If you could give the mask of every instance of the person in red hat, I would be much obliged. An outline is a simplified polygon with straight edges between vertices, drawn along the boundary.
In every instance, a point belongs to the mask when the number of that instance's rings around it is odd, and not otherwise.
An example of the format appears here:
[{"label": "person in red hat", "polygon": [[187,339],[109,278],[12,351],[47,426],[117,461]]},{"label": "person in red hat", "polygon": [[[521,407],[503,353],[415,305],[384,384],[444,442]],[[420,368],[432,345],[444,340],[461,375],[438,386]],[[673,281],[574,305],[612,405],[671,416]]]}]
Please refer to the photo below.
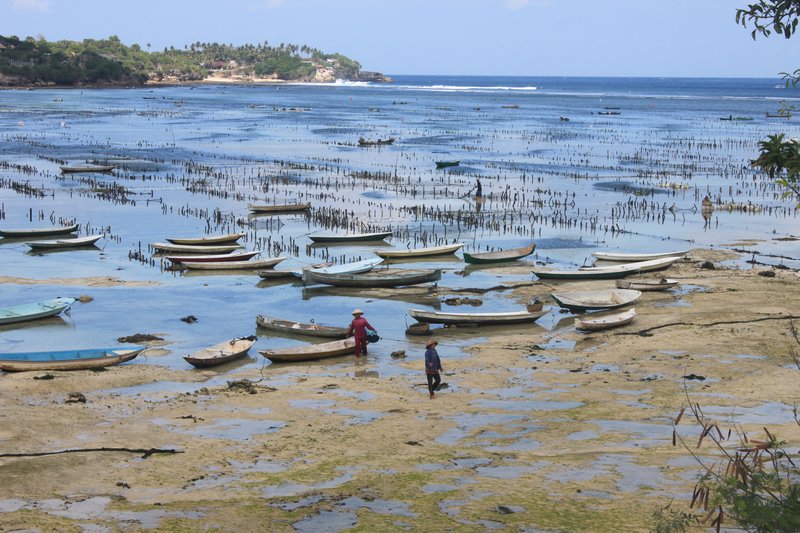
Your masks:
[{"label": "person in red hat", "polygon": [[436,347],[439,343],[435,340],[431,340],[426,343],[425,364],[426,376],[431,400],[435,398],[435,392],[438,388],[441,382],[440,372],[443,370],[439,356]]},{"label": "person in red hat", "polygon": [[347,337],[353,336],[355,341],[355,355],[357,358],[361,355],[367,356],[367,335],[366,330],[369,329],[373,331],[376,331],[374,327],[363,317],[364,312],[359,309],[355,309],[351,314],[355,317],[351,322],[347,333]]}]

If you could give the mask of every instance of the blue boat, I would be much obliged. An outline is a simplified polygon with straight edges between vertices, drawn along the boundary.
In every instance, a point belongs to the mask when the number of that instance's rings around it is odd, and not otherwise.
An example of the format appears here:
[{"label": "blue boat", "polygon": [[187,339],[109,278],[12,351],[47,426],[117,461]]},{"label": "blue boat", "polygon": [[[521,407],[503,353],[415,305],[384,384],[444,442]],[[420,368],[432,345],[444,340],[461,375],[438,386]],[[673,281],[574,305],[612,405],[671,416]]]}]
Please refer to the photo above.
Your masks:
[{"label": "blue boat", "polygon": [[56,315],[69,308],[76,300],[75,298],[56,298],[54,299],[2,308],[0,308],[0,325],[43,318]]},{"label": "blue boat", "polygon": [[30,371],[47,371],[93,369],[114,365],[133,359],[147,348],[143,346],[132,346],[125,348],[108,348],[55,351],[28,352],[14,353],[0,353],[0,370],[7,372]]}]

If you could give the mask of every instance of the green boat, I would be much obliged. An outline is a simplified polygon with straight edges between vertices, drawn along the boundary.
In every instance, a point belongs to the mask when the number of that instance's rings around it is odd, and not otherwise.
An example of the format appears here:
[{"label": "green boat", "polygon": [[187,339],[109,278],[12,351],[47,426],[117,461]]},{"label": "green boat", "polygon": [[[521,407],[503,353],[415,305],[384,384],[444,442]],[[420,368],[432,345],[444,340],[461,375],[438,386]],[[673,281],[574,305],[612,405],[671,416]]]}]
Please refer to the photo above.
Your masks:
[{"label": "green boat", "polygon": [[517,260],[532,254],[537,244],[534,243],[529,246],[520,248],[491,252],[470,254],[466,252],[463,252],[465,262],[473,264],[490,264],[507,262]]},{"label": "green boat", "polygon": [[456,160],[452,161],[436,161],[435,164],[437,169],[441,169],[442,168],[458,166],[460,163],[460,161]]}]

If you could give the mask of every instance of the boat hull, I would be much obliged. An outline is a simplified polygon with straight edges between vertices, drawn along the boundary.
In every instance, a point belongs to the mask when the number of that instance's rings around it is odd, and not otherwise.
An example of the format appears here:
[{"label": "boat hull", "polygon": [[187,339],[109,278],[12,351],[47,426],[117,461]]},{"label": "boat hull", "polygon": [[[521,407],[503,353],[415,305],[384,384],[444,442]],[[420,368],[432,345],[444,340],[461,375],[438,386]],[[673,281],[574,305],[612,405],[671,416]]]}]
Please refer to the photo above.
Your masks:
[{"label": "boat hull", "polygon": [[453,254],[464,246],[463,243],[456,244],[406,250],[374,250],[375,254],[385,259],[401,259]]},{"label": "boat hull", "polygon": [[386,232],[379,232],[349,235],[338,235],[330,234],[326,235],[322,234],[318,235],[309,235],[309,238],[316,243],[335,243],[358,242],[380,241],[392,236],[392,231]]},{"label": "boat hull", "polygon": [[308,202],[309,203],[285,204],[281,205],[261,204],[248,204],[248,208],[251,212],[262,214],[281,213],[303,211],[310,209],[312,203]]},{"label": "boat hull", "polygon": [[12,353],[0,354],[0,370],[7,372],[34,371],[52,371],[94,369],[119,364],[133,359],[141,353],[147,347],[136,347],[131,349],[99,349],[56,351],[42,352]]},{"label": "boat hull", "polygon": [[205,255],[175,256],[166,256],[166,259],[175,264],[181,264],[187,261],[192,262],[215,262],[238,261],[245,261],[259,254],[261,252],[255,251],[253,252],[233,253],[227,254]]},{"label": "boat hull", "polygon": [[411,309],[407,313],[419,322],[452,325],[495,325],[512,324],[529,322],[533,322],[550,311],[542,310],[530,312],[525,311],[513,312],[487,313],[452,313],[431,311],[427,311],[416,309]]},{"label": "boat hull", "polygon": [[601,317],[579,318],[575,318],[575,328],[584,331],[595,331],[614,328],[629,324],[635,319],[636,314],[635,307],[623,312],[610,315],[606,315]]},{"label": "boat hull", "polygon": [[540,279],[569,280],[618,279],[636,273],[636,271],[621,270],[595,271],[560,271],[532,270],[533,274]]},{"label": "boat hull", "polygon": [[679,282],[678,280],[664,278],[657,280],[621,280],[616,283],[617,288],[626,289],[630,289],[642,291],[664,291],[677,286]]},{"label": "boat hull", "polygon": [[58,298],[54,299],[0,309],[0,325],[15,323],[44,318],[57,315],[71,306],[77,300],[73,298]]},{"label": "boat hull", "polygon": [[167,238],[166,240],[170,243],[178,245],[198,245],[202,246],[207,245],[215,245],[219,244],[234,243],[246,234],[240,232],[238,233],[234,233],[215,236],[198,237],[176,238]]},{"label": "boat hull", "polygon": [[317,360],[351,354],[354,354],[355,342],[353,338],[349,338],[318,344],[301,346],[293,348],[259,351],[262,355],[271,361],[277,363],[297,362]]},{"label": "boat hull", "polygon": [[256,319],[257,326],[271,331],[287,334],[310,336],[320,338],[342,339],[347,337],[348,328],[322,325],[313,323],[309,324],[296,322],[269,317],[262,315],[258,315]]},{"label": "boat hull", "polygon": [[166,243],[157,243],[151,243],[150,245],[158,252],[193,254],[218,254],[232,252],[244,246],[239,244],[223,245],[185,245]]},{"label": "boat hull", "polygon": [[109,172],[115,169],[116,167],[112,165],[91,165],[89,166],[77,166],[73,167],[65,166],[61,166],[59,167],[62,173],[71,173],[94,172]]},{"label": "boat hull", "polygon": [[645,261],[670,257],[677,257],[681,258],[686,256],[690,252],[687,250],[679,251],[656,253],[626,253],[604,252],[593,252],[593,256],[600,260],[622,262],[630,262]]},{"label": "boat hull", "polygon": [[77,231],[79,227],[79,223],[73,225],[56,227],[44,228],[20,229],[10,229],[0,230],[0,236],[12,238],[23,237],[36,237],[62,235],[73,233]]},{"label": "boat hull", "polygon": [[606,289],[608,290],[586,291],[577,291],[562,293],[552,293],[551,296],[560,306],[575,311],[583,311],[605,309],[612,309],[626,306],[631,304],[640,298],[642,294],[641,291],[625,289]]},{"label": "boat hull", "polygon": [[33,241],[25,243],[26,245],[35,250],[40,249],[62,249],[86,247],[93,246],[104,235],[94,235],[90,236],[82,237],[71,239],[63,239],[40,241]]},{"label": "boat hull", "polygon": [[203,262],[185,261],[181,264],[191,270],[254,270],[271,268],[287,258],[279,257],[269,259],[249,261],[251,260],[239,261],[217,261]]},{"label": "boat hull", "polygon": [[361,274],[330,274],[315,272],[311,270],[304,272],[303,279],[306,283],[316,283],[344,287],[357,287],[372,288],[406,286],[433,282],[441,279],[441,269],[429,271],[397,271],[393,273],[389,271],[373,272]]},{"label": "boat hull", "polygon": [[221,365],[234,360],[244,357],[255,342],[255,339],[233,339],[199,351],[184,357],[185,360],[197,368],[206,368]]},{"label": "boat hull", "polygon": [[465,262],[472,264],[494,264],[513,261],[520,259],[532,254],[535,249],[535,243],[531,246],[513,249],[494,252],[480,253],[471,254],[466,252],[463,253]]}]

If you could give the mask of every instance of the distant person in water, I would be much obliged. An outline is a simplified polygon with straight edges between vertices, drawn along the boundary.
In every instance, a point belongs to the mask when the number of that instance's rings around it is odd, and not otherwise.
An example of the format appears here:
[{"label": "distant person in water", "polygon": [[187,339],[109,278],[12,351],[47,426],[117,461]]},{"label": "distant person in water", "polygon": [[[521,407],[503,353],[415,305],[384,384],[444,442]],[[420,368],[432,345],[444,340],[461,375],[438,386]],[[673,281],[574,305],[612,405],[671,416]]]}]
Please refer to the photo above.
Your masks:
[{"label": "distant person in water", "polygon": [[425,369],[430,399],[435,399],[435,391],[438,390],[441,380],[440,373],[443,369],[441,363],[436,347],[439,343],[435,340],[431,340],[426,344],[425,361]]},{"label": "distant person in water", "polygon": [[354,353],[357,358],[361,355],[367,356],[367,335],[366,330],[369,329],[373,331],[376,331],[363,316],[363,311],[356,309],[351,313],[354,317],[349,326],[347,334],[347,337],[353,336],[355,341],[355,351]]},{"label": "distant person in water", "polygon": [[479,179],[476,179],[476,184],[475,191],[476,189],[475,196],[478,197],[482,197],[482,188],[481,183]]}]

